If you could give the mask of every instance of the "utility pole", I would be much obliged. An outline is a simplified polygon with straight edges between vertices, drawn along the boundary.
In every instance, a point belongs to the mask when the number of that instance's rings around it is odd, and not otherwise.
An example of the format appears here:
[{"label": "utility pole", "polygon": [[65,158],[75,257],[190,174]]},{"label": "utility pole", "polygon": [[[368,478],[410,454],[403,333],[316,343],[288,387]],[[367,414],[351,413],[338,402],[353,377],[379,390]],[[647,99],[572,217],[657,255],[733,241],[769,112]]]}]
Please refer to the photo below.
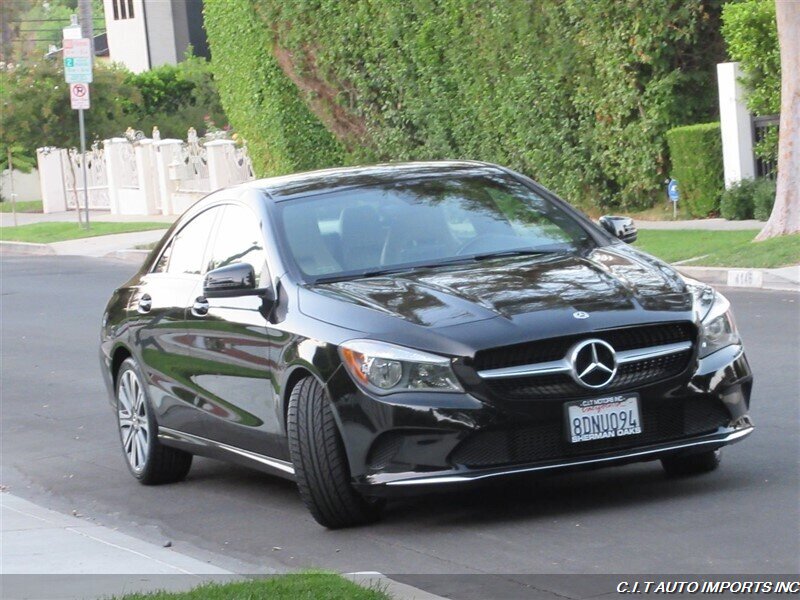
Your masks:
[{"label": "utility pole", "polygon": [[92,2],[91,0],[78,0],[78,14],[81,31],[81,37],[91,39],[91,46],[92,50],[91,55],[92,66],[93,65],[94,55],[94,32],[93,25]]}]

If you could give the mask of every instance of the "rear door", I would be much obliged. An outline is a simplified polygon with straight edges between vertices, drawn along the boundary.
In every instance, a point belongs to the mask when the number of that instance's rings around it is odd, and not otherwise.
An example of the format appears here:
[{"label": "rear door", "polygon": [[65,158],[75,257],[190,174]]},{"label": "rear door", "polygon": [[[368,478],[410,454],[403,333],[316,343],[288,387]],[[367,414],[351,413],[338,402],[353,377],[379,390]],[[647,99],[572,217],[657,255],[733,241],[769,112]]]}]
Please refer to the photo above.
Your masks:
[{"label": "rear door", "polygon": [[[273,373],[270,357],[270,342],[262,297],[253,295],[227,298],[204,298],[201,285],[197,286],[186,316],[189,337],[197,355],[189,379],[202,396],[209,413],[209,437],[218,442],[275,458],[286,459],[286,446],[282,434],[282,417],[271,380]],[[224,208],[210,253],[209,270],[237,263],[247,263],[253,266],[259,288],[267,288],[270,283],[260,217],[248,207],[238,204],[228,204]]]},{"label": "rear door", "polygon": [[139,288],[133,296],[131,308],[137,312],[132,338],[139,357],[158,422],[161,426],[196,435],[205,436],[205,410],[187,374],[191,369],[194,351],[191,338],[187,337],[185,317],[186,306],[203,275],[207,250],[221,207],[214,207],[201,213],[185,224],[165,247],[158,261],[150,273],[143,277]]}]

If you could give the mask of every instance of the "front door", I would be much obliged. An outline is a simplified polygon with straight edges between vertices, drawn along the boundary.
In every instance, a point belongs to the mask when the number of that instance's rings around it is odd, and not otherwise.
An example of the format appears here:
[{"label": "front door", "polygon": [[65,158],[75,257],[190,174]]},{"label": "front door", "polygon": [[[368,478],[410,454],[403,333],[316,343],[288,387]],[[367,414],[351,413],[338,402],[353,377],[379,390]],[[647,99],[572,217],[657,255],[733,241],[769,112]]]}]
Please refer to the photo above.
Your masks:
[{"label": "front door", "polygon": [[205,254],[219,208],[212,208],[198,215],[181,228],[167,245],[150,273],[143,277],[139,288],[133,295],[131,308],[137,315],[132,328],[133,347],[141,354],[137,357],[144,372],[147,388],[160,426],[205,437],[205,411],[187,376],[195,352],[186,334],[185,309],[193,293],[201,281]]},{"label": "front door", "polygon": [[[246,296],[226,298],[204,298],[202,285],[198,285],[186,313],[187,331],[196,354],[190,379],[206,400],[209,419],[209,437],[215,441],[270,457],[287,459],[286,444],[282,434],[283,417],[274,392],[267,321],[260,296]],[[209,270],[236,263],[247,263],[253,266],[259,287],[269,287],[266,257],[259,217],[247,207],[229,203],[224,209],[210,253]]]}]

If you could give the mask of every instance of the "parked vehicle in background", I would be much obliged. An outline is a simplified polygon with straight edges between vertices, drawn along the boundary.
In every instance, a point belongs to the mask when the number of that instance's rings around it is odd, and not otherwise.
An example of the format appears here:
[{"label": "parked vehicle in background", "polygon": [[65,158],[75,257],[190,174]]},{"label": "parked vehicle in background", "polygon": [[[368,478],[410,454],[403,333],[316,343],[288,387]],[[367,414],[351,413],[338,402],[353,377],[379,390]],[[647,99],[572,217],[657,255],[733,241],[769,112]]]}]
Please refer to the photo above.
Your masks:
[{"label": "parked vehicle in background", "polygon": [[711,288],[685,280],[668,265],[623,243],[637,237],[629,218],[605,217],[599,227],[530,179],[502,167],[476,162],[429,162],[328,170],[261,180],[215,192],[192,207],[171,228],[134,277],[112,294],[102,321],[101,360],[127,463],[134,477],[146,485],[176,481],[187,475],[194,454],[233,461],[297,480],[301,496],[316,520],[329,528],[355,525],[377,519],[384,498],[439,490],[526,473],[659,459],[671,475],[715,470],[722,448],[753,431],[748,415],[752,376],[727,300]]}]

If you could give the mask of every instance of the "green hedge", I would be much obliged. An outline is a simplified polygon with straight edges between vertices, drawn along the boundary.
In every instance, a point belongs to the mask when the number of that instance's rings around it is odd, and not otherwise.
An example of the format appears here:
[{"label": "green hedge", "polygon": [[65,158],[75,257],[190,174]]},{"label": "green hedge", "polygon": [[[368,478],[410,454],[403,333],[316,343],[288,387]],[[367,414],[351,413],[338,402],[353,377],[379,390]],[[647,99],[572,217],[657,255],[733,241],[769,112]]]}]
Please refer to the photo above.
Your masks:
[{"label": "green hedge", "polygon": [[413,159],[470,158],[503,163],[531,175],[578,205],[638,209],[661,197],[668,164],[664,133],[673,126],[708,119],[716,111],[715,64],[723,60],[719,0],[689,0],[668,3],[661,0],[504,0],[419,0],[415,2],[362,0],[206,0],[206,24],[224,107],[236,131],[245,132],[262,174],[346,162]]},{"label": "green hedge", "polygon": [[129,73],[124,81],[138,90],[140,98],[124,100],[124,109],[130,124],[150,136],[154,126],[158,126],[162,139],[171,138],[185,139],[189,127],[194,127],[200,135],[204,135],[213,127],[224,127],[228,125],[209,63],[203,58],[190,56],[177,65],[166,64],[138,74]]},{"label": "green hedge", "polygon": [[776,185],[773,180],[762,178],[760,179],[746,179],[737,183],[723,193],[721,201],[721,213],[724,218],[730,220],[739,220],[755,218],[764,221],[768,219],[771,213],[775,198],[776,190]]},{"label": "green hedge", "polygon": [[724,179],[720,125],[716,122],[673,128],[666,133],[672,165],[672,177],[678,181],[680,197],[692,216],[705,217],[719,209],[720,197],[724,188]]},{"label": "green hedge", "polygon": [[238,133],[247,143],[254,167],[259,175],[276,175],[337,164],[343,160],[342,147],[303,102],[297,88],[281,69],[273,52],[273,44],[267,27],[256,15],[251,0],[212,0],[205,3],[205,24],[212,52],[212,63],[225,113]]}]

